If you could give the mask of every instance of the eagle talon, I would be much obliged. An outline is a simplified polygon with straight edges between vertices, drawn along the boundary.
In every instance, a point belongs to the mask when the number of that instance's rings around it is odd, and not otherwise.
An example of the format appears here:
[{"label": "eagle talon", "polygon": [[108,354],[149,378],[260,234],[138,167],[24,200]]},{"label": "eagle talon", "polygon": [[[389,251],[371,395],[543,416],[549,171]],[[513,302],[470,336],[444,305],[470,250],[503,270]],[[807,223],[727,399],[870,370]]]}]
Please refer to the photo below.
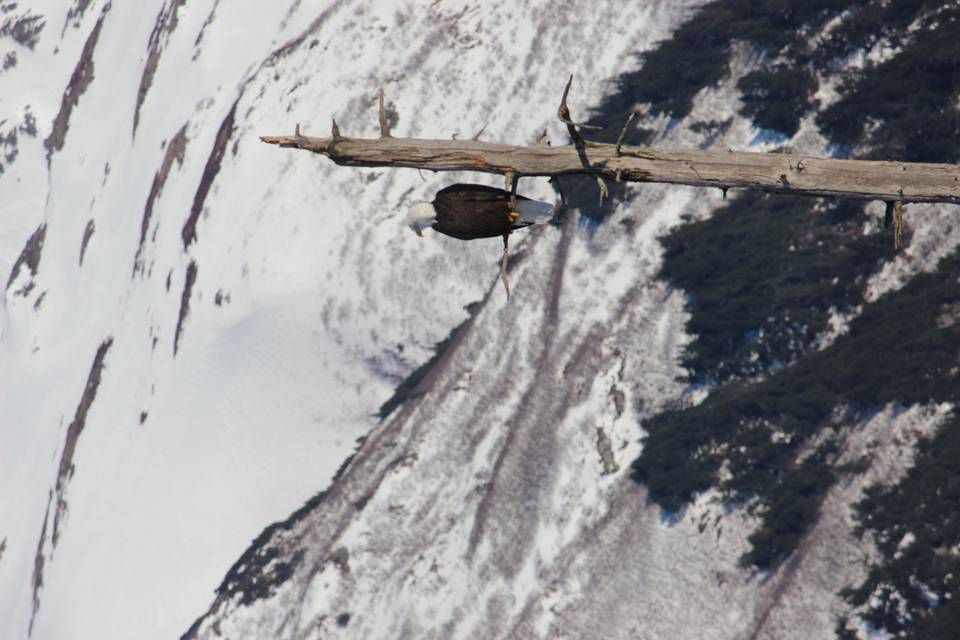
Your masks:
[{"label": "eagle talon", "polygon": [[508,218],[510,223],[512,224],[513,223],[519,218],[521,214],[519,212],[515,211],[510,211],[508,214]]}]

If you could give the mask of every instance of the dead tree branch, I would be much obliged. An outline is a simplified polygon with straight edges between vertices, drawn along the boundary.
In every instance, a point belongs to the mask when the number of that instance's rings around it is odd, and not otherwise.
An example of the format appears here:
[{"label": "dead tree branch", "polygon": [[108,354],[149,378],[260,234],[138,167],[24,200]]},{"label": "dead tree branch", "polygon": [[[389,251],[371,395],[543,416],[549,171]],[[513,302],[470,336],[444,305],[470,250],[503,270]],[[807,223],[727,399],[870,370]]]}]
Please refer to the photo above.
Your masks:
[{"label": "dead tree branch", "polygon": [[557,114],[559,119],[566,124],[572,143],[578,147],[584,146],[586,142],[576,128],[599,130],[601,127],[580,123],[573,122],[571,114],[567,104],[567,99],[573,79],[573,75],[571,75],[565,87]]},{"label": "dead tree branch", "polygon": [[361,167],[406,167],[439,171],[477,171],[503,175],[509,182],[523,177],[583,174],[616,181],[666,183],[727,189],[755,189],[778,193],[877,200],[893,203],[928,202],[960,203],[960,165],[838,159],[784,154],[769,154],[727,150],[672,150],[623,145],[624,133],[634,118],[630,117],[616,145],[583,140],[566,106],[569,81],[558,114],[570,131],[573,144],[561,146],[525,146],[490,143],[474,139],[460,140],[419,139],[390,137],[384,112],[380,111],[381,137],[370,139],[342,136],[334,120],[330,138],[302,136],[298,125],[294,136],[262,136],[264,143],[305,150],[326,156],[339,165]]},{"label": "dead tree branch", "polygon": [[633,182],[669,183],[725,189],[758,189],[771,192],[887,201],[960,203],[960,166],[945,164],[852,160],[732,151],[698,150],[673,150],[623,146],[618,157],[615,145],[586,142],[587,166],[583,166],[574,145],[555,147],[527,147],[466,140],[440,140],[405,138],[364,139],[338,135],[336,139],[301,136],[265,136],[261,138],[265,143],[311,151],[328,157],[338,165],[362,167],[407,167],[440,171],[474,171],[527,177],[584,174]]},{"label": "dead tree branch", "polygon": [[624,142],[630,126],[638,115],[636,111],[632,111],[629,116],[622,129],[615,147],[615,152],[618,157],[621,153],[621,149]]}]

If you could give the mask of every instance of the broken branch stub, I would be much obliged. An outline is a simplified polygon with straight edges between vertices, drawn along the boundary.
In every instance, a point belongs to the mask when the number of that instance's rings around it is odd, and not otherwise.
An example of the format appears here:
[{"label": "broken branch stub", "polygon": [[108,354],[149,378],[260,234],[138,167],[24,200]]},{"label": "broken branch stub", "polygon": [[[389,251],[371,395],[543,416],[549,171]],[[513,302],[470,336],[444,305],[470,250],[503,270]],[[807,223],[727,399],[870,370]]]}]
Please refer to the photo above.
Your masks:
[{"label": "broken branch stub", "polygon": [[622,129],[615,147],[616,155],[620,155],[622,146],[624,142],[630,126],[634,121],[638,115],[637,111],[632,111],[629,116]]},{"label": "broken branch stub", "polygon": [[558,108],[557,115],[560,120],[566,124],[572,143],[577,146],[583,146],[587,143],[576,128],[598,130],[602,129],[602,127],[574,122],[567,104],[567,99],[573,80],[572,73],[565,87],[563,92],[560,106]]}]

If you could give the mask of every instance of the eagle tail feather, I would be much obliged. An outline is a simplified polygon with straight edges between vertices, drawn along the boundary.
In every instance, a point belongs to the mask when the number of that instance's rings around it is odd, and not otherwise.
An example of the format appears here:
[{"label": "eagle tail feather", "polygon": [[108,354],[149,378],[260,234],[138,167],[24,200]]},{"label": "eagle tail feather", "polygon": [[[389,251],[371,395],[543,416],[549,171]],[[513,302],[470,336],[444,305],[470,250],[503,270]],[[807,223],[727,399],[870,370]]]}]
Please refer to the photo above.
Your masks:
[{"label": "eagle tail feather", "polygon": [[548,221],[553,217],[555,209],[554,205],[546,202],[534,200],[518,200],[516,203],[516,210],[520,215],[514,224],[526,226],[532,224],[543,223]]}]

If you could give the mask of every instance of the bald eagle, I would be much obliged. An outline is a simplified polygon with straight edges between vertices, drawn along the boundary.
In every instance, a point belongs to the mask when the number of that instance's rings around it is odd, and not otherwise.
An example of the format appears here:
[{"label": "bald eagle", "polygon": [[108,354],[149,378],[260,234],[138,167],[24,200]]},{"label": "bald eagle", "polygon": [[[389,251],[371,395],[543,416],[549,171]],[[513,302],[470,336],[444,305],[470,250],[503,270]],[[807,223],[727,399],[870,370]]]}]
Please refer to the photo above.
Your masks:
[{"label": "bald eagle", "polygon": [[407,217],[407,225],[421,237],[423,229],[431,228],[442,234],[463,240],[497,237],[507,237],[512,231],[551,219],[554,207],[550,204],[517,195],[511,208],[511,192],[490,186],[471,184],[454,184],[439,191],[432,202],[418,202],[411,207]]},{"label": "bald eagle", "polygon": [[498,237],[503,237],[503,251],[500,276],[509,299],[510,289],[507,275],[508,263],[508,240],[511,232],[551,218],[555,207],[549,203],[533,200],[499,188],[472,184],[455,184],[438,191],[433,202],[418,202],[411,207],[407,216],[407,225],[420,236],[424,228],[432,228],[439,233],[463,240]]}]

